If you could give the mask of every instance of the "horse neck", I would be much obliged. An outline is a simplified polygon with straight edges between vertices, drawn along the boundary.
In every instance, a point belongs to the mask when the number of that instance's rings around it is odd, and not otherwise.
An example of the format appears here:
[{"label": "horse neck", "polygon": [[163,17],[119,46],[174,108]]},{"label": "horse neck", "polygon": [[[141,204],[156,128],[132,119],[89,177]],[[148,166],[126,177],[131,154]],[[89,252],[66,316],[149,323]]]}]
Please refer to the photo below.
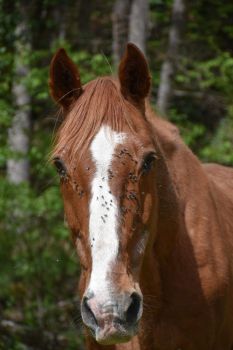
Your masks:
[{"label": "horse neck", "polygon": [[[159,201],[157,222],[151,229],[151,234],[154,239],[153,247],[150,252],[146,257],[143,266],[141,281],[142,288],[145,295],[155,295],[158,299],[158,308],[160,297],[162,292],[161,285],[162,287],[161,277],[162,271],[166,271],[171,268],[170,263],[170,258],[174,253],[174,249],[179,241],[189,241],[188,237],[189,233],[186,225],[185,218],[187,207],[194,206],[199,214],[205,205],[211,205],[211,203],[208,187],[208,181],[201,164],[179,137],[179,133],[175,127],[169,123],[159,120],[153,116],[151,123],[154,130],[155,140],[158,152],[157,175],[157,193]],[[201,191],[201,197],[198,195]]]},{"label": "horse neck", "polygon": [[200,162],[187,146],[183,142],[176,127],[169,123],[156,117],[151,113],[148,118],[154,130],[155,142],[157,145],[159,159],[157,166],[157,188],[159,201],[158,218],[156,225],[151,229],[152,233],[155,237],[155,241],[153,254],[160,263],[166,262],[169,255],[173,250],[174,245],[180,235],[188,235],[185,219],[185,212],[189,206],[195,209],[196,215],[201,212],[206,212],[207,207],[212,205],[208,179]]}]

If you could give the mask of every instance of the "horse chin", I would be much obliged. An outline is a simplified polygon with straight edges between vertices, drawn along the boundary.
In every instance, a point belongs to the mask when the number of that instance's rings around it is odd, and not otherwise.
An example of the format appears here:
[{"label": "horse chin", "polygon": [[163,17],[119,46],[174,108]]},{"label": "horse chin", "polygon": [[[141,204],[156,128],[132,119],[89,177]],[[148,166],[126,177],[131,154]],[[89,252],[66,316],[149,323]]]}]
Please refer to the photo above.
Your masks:
[{"label": "horse chin", "polygon": [[97,327],[95,334],[95,339],[99,344],[104,345],[112,345],[116,344],[125,343],[131,340],[131,339],[136,333],[136,329],[132,330],[133,329],[125,331],[124,329],[120,330],[113,325],[109,326],[107,326],[103,329],[99,327]]}]

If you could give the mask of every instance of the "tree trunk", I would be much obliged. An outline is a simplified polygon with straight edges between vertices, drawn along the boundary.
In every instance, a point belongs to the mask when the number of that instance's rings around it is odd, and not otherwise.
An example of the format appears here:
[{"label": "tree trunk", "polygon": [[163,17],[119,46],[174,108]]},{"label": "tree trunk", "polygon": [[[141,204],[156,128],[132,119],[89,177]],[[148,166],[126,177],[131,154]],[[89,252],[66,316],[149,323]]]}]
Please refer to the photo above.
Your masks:
[{"label": "tree trunk", "polygon": [[113,58],[114,66],[118,65],[123,54],[128,38],[128,24],[130,5],[130,0],[116,0],[114,5],[113,8],[112,19],[112,23],[113,47],[112,45]]},{"label": "tree trunk", "polygon": [[169,106],[170,99],[172,95],[172,79],[174,75],[176,66],[176,62],[178,61],[178,57],[179,49],[181,38],[181,34],[185,20],[184,16],[185,8],[184,0],[174,0],[173,4],[172,15],[172,20],[170,29],[169,34],[169,38],[167,54],[166,58],[162,66],[161,70],[160,79],[160,83],[158,91],[157,106],[160,113],[166,114]]},{"label": "tree trunk", "polygon": [[28,68],[22,58],[22,53],[28,48],[24,41],[21,40],[25,33],[26,29],[25,23],[22,22],[17,26],[16,33],[18,38],[16,41],[15,64],[15,75],[12,92],[15,110],[15,114],[12,120],[12,124],[8,132],[8,142],[10,150],[12,154],[7,162],[7,175],[8,179],[11,183],[18,184],[24,181],[29,181],[29,162],[28,158],[29,142],[30,120],[30,98],[27,90],[24,84],[23,79],[28,75]]},{"label": "tree trunk", "polygon": [[149,1],[147,0],[133,0],[132,2],[130,14],[129,29],[129,41],[133,43],[139,47],[144,54],[146,54],[146,43],[148,26],[149,12]]}]

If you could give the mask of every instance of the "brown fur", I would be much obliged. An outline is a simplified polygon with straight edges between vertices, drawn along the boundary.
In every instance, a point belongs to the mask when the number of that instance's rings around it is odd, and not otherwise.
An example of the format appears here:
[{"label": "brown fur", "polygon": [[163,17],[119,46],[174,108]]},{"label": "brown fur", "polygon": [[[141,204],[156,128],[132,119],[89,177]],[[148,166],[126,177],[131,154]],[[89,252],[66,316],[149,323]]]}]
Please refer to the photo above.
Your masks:
[{"label": "brown fur", "polygon": [[[233,346],[233,202],[233,169],[215,165],[202,165],[199,161],[182,141],[176,128],[168,122],[155,116],[148,103],[143,109],[136,102],[132,105],[122,97],[118,84],[110,78],[101,78],[87,85],[82,95],[73,105],[59,132],[54,154],[61,157],[67,164],[69,171],[67,180],[62,182],[62,191],[67,219],[73,234],[83,268],[80,283],[80,293],[82,297],[88,283],[91,269],[90,248],[88,242],[88,203],[90,199],[88,188],[95,168],[88,149],[89,142],[104,122],[111,126],[114,130],[126,132],[130,135],[125,146],[130,152],[131,158],[126,155],[115,159],[112,165],[113,170],[119,175],[111,180],[111,190],[117,198],[121,198],[121,206],[130,210],[121,214],[122,225],[120,233],[121,249],[118,262],[113,271],[113,278],[120,291],[138,282],[144,296],[144,311],[138,334],[128,343],[103,347],[87,335],[87,349],[92,350],[102,349],[117,350],[232,350]],[[126,180],[130,171],[138,175],[139,167],[146,151],[153,148],[156,152],[157,160],[151,172],[136,182]],[[150,231],[145,253],[141,256],[135,253],[140,232],[144,226]],[[137,201],[130,201],[126,194],[133,190],[137,195]],[[128,59],[132,60],[137,53],[133,52]],[[84,190],[84,195],[80,195],[80,190]],[[145,86],[141,92],[142,99]],[[78,157],[81,151],[83,158]],[[122,71],[127,72],[127,66]],[[147,72],[142,69],[143,75]],[[116,153],[121,151],[120,146]]]},{"label": "brown fur", "polygon": [[80,158],[80,151],[86,152],[92,139],[103,123],[111,125],[116,131],[120,132],[127,126],[132,130],[134,130],[134,126],[128,115],[136,109],[128,102],[127,102],[119,92],[119,88],[114,80],[109,77],[102,77],[90,82],[83,87],[84,90],[82,94],[75,104],[63,123],[61,129],[58,133],[57,142],[52,155],[60,154],[64,148],[69,149],[70,162],[74,159]]}]

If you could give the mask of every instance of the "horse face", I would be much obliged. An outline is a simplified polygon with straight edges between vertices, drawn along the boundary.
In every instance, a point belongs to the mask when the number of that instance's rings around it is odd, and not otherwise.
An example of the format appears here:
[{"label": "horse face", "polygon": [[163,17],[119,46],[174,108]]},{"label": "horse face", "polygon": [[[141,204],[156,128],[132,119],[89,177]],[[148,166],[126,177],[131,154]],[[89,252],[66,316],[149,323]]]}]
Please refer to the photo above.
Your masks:
[{"label": "horse face", "polygon": [[[80,284],[80,294],[82,295],[81,310],[83,321],[91,331],[97,341],[102,344],[113,344],[128,341],[136,332],[143,309],[143,298],[140,288],[140,274],[142,265],[148,256],[152,245],[149,234],[157,216],[151,214],[156,212],[157,201],[156,192],[155,147],[146,121],[143,114],[144,110],[144,99],[148,92],[150,79],[147,71],[148,67],[142,54],[134,46],[128,46],[128,50],[121,63],[119,71],[120,88],[121,92],[115,92],[116,86],[111,82],[109,87],[116,96],[115,101],[123,99],[128,100],[126,104],[134,106],[124,111],[135,126],[134,133],[128,126],[122,127],[120,133],[111,122],[111,113],[101,123],[77,162],[70,162],[68,145],[74,138],[71,134],[76,126],[72,116],[68,116],[68,123],[61,129],[59,137],[67,140],[64,148],[55,160],[55,164],[61,177],[61,187],[67,221],[72,232],[79,256],[82,269]],[[58,91],[53,87],[56,80],[53,76],[49,85],[53,88],[52,95],[60,101],[63,94],[65,99],[62,104],[63,109],[69,109],[70,100],[66,100],[70,90],[72,103],[76,97],[72,91],[72,86],[66,86],[68,92],[62,90],[62,82],[58,81]],[[62,56],[55,57],[52,69],[52,74],[70,64],[62,51]],[[110,80],[102,80],[100,86],[96,83],[95,90],[102,89],[97,96],[104,96],[108,90],[102,86]],[[82,91],[79,78],[77,83],[73,76],[78,74],[73,65],[70,70],[76,85],[74,91]],[[81,96],[77,111],[85,104],[88,87]],[[97,97],[96,102],[100,101],[99,109],[95,110],[92,107],[92,112],[100,113],[104,99]],[[106,106],[113,105],[111,92],[105,102]],[[90,93],[93,100],[89,99],[89,105],[94,101],[94,94]],[[140,76],[134,75],[134,71],[138,71]],[[68,76],[66,68],[64,75]],[[120,114],[117,118],[124,118]]]},{"label": "horse face", "polygon": [[155,216],[151,214],[156,212],[156,177],[155,161],[156,157],[154,145],[145,131],[137,133],[137,138],[127,130],[121,133],[112,130],[110,126],[103,125],[93,138],[87,151],[83,156],[80,165],[74,166],[68,180],[62,179],[62,188],[66,217],[73,234],[82,267],[81,290],[82,297],[81,310],[84,323],[92,330],[97,341],[104,344],[116,343],[129,340],[135,333],[142,314],[142,305],[143,297],[139,285],[141,268],[149,239],[150,228],[153,224]]}]

